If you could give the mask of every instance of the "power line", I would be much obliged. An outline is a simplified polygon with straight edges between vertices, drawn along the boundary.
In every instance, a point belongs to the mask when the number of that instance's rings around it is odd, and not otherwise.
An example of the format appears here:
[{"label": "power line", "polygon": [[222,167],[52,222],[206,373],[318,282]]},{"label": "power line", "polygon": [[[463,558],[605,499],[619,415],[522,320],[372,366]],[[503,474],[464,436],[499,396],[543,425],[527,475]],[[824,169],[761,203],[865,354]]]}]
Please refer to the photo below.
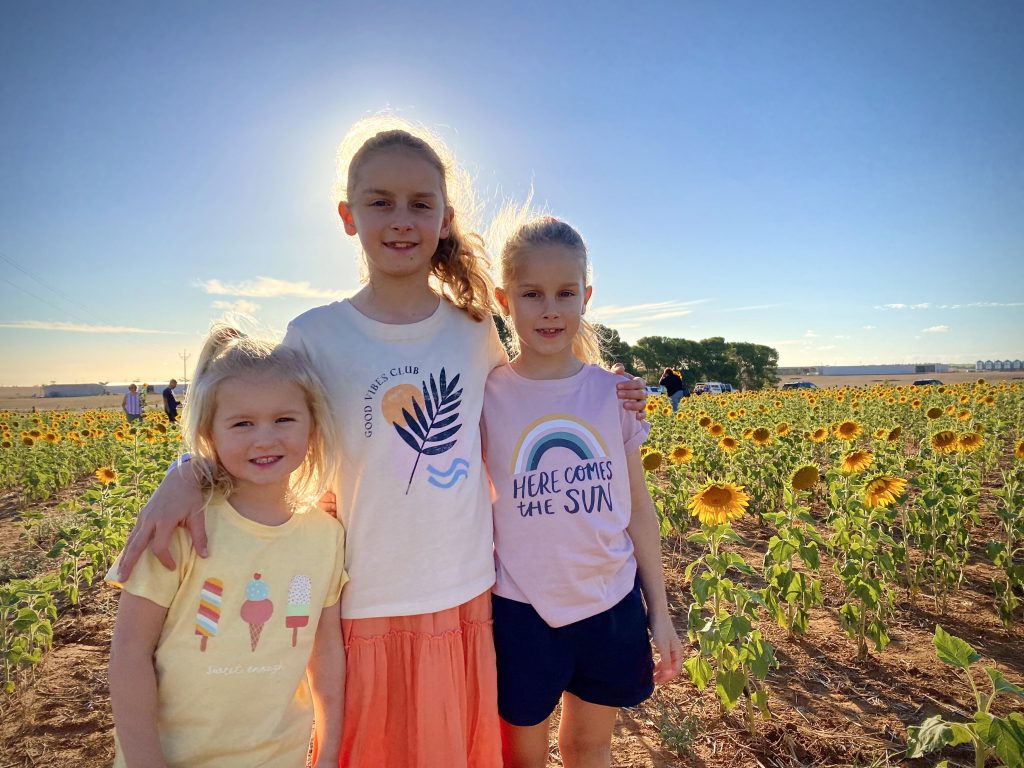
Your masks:
[{"label": "power line", "polygon": [[84,323],[89,324],[92,322],[83,317],[63,308],[59,307],[46,299],[35,294],[21,286],[18,285],[5,278],[0,278],[13,287],[25,293],[31,297],[55,309],[59,312],[65,314],[70,314],[76,319]]},{"label": "power line", "polygon": [[[20,265],[5,253],[0,250],[0,258],[33,280],[37,283],[73,306],[78,306],[78,301],[45,282],[39,277]],[[93,320],[102,324],[107,325],[112,324],[107,320],[102,318],[83,307],[83,311],[92,316]],[[34,295],[28,291],[8,281],[13,286],[22,290],[30,295]],[[82,319],[79,315],[79,319],[87,323],[91,321]]]}]

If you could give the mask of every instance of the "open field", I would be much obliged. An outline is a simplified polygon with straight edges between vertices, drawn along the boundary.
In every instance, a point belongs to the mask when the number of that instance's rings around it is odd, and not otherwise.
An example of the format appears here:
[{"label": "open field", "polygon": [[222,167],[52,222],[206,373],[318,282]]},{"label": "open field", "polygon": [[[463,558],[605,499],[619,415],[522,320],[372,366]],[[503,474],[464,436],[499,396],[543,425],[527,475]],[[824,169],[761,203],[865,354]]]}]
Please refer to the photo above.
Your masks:
[{"label": "open field", "polygon": [[[688,659],[705,658],[713,677],[701,692],[685,672],[638,707],[620,711],[613,744],[613,766],[642,768],[908,765],[923,768],[945,757],[951,767],[975,764],[971,747],[963,744],[913,761],[906,758],[908,729],[938,714],[951,721],[972,721],[976,704],[961,672],[937,660],[932,640],[937,623],[978,650],[980,662],[1017,686],[1024,684],[1024,627],[1021,553],[1000,562],[992,545],[1010,538],[1011,548],[1024,546],[1024,493],[1024,434],[1024,384],[970,376],[967,384],[910,391],[891,389],[743,394],[689,398],[677,415],[652,401],[648,481],[662,517],[664,565],[671,612]],[[52,645],[37,664],[15,671],[16,692],[0,699],[0,766],[72,768],[109,765],[112,755],[111,718],[105,671],[117,593],[102,584],[84,585],[76,607],[58,590]],[[86,419],[93,437],[65,455],[60,442],[32,447],[55,457],[113,461],[120,477],[102,491],[90,474],[81,472],[45,499],[29,499],[17,484],[0,489],[0,581],[67,570],[68,559],[46,557],[66,530],[88,535],[97,519],[117,521],[108,542],[115,552],[139,505],[178,447],[173,430],[161,434],[156,418],[132,441],[120,440],[116,413],[53,414],[52,429],[81,433]],[[730,654],[705,656],[724,635],[735,648],[773,648],[762,679],[754,667],[742,668],[747,693],[766,692],[771,718],[747,718],[743,693],[725,712],[714,676],[732,662]],[[816,544],[791,553],[793,572],[818,583],[818,600],[809,591],[805,626],[787,630],[786,603],[772,603],[778,572],[771,570],[768,555],[796,535]],[[698,523],[686,507],[708,482],[725,483],[725,496],[739,501],[729,481],[743,485],[750,502],[736,505],[731,523]],[[712,608],[709,541],[718,540],[728,559],[729,592]],[[879,478],[907,480],[886,503],[869,502],[868,487]],[[1007,693],[994,701],[991,716],[1024,718],[1021,699]],[[794,469],[815,466],[822,476],[804,490],[794,491]],[[748,605],[746,632],[737,623],[744,592],[759,594],[760,605]],[[869,468],[839,471],[856,451]],[[549,766],[562,766],[553,727]],[[719,441],[732,434],[739,444],[727,451]],[[94,513],[97,498],[108,507],[102,519]],[[974,681],[988,686],[986,674],[977,668]]]}]

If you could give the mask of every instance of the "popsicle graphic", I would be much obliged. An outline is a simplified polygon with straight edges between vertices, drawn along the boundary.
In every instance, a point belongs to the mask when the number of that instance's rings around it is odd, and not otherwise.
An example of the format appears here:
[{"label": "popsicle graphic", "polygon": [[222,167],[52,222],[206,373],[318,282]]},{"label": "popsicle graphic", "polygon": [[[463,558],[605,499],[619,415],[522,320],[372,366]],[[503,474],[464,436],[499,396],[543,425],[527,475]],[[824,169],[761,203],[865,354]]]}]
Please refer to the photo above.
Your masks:
[{"label": "popsicle graphic", "polygon": [[195,634],[200,636],[200,651],[205,652],[207,645],[208,638],[215,636],[218,631],[218,623],[220,618],[223,590],[223,583],[221,579],[215,578],[210,578],[205,580],[200,592],[200,597],[195,626]]},{"label": "popsicle graphic", "polygon": [[241,618],[250,625],[251,650],[255,651],[265,624],[273,614],[273,603],[268,599],[269,589],[266,583],[261,580],[261,574],[256,572],[248,583],[245,590],[247,599],[243,602],[240,612]]},{"label": "popsicle graphic", "polygon": [[309,576],[299,574],[292,577],[289,585],[285,623],[287,628],[292,629],[292,647],[296,646],[298,629],[308,626],[311,606],[311,580]]}]

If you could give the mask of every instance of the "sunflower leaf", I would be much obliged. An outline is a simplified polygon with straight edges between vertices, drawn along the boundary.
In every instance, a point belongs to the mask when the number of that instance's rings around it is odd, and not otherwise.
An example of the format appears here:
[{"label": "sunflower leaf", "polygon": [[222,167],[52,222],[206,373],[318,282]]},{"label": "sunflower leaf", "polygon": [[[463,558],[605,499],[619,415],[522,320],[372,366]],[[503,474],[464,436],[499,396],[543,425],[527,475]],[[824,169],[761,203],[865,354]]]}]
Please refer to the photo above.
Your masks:
[{"label": "sunflower leaf", "polygon": [[936,625],[933,641],[938,658],[943,662],[966,671],[971,664],[979,660],[980,656],[971,645],[959,638],[953,636],[946,632],[940,625]]}]

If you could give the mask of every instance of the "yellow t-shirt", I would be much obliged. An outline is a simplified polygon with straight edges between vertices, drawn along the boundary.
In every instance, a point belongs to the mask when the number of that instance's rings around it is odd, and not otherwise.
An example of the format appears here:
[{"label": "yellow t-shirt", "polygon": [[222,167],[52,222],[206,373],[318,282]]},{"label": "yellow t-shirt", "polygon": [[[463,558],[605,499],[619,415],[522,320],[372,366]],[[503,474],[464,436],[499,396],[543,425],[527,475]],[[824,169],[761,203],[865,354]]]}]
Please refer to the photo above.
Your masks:
[{"label": "yellow t-shirt", "polygon": [[[171,550],[178,569],[169,572],[147,551],[126,583],[117,581],[116,562],[106,577],[107,582],[169,609],[155,653],[159,704],[159,731],[165,757],[171,766],[221,768],[304,767],[312,726],[312,706],[305,674],[322,608],[335,604],[348,577],[344,568],[344,529],[337,521],[316,508],[297,513],[282,526],[266,526],[244,518],[224,501],[208,506],[206,518],[210,557],[199,558],[184,530],[175,531]],[[114,767],[125,765],[119,748]]]}]

